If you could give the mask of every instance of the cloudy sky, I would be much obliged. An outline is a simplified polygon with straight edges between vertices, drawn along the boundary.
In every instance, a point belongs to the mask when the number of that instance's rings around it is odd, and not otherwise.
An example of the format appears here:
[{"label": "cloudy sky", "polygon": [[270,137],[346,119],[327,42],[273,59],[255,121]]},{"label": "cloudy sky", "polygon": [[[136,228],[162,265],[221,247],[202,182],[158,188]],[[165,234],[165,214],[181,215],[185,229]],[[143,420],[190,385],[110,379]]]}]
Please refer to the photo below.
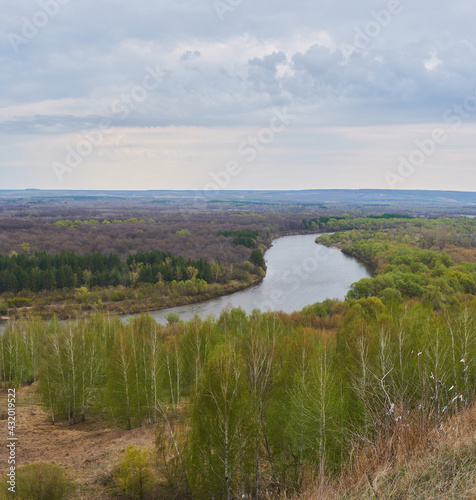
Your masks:
[{"label": "cloudy sky", "polygon": [[142,0],[127,2],[117,0],[2,0],[0,52],[0,188],[105,189],[257,189],[368,188],[476,190],[475,176],[476,148],[476,7],[473,0]]}]

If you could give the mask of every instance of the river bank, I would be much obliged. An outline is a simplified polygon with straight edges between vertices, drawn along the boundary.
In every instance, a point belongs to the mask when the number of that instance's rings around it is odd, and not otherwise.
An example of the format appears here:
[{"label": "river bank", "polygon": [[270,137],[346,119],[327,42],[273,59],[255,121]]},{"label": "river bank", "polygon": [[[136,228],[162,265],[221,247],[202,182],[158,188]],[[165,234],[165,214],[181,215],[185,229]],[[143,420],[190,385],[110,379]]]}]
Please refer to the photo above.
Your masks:
[{"label": "river bank", "polygon": [[[51,293],[41,293],[28,298],[30,303],[26,306],[20,307],[10,307],[7,314],[0,317],[0,322],[4,322],[31,317],[38,317],[42,319],[51,319],[54,315],[60,319],[67,319],[73,317],[83,317],[96,312],[106,312],[116,315],[128,315],[144,313],[201,303],[221,297],[225,297],[248,289],[260,284],[266,275],[266,270],[262,276],[250,275],[244,280],[233,280],[225,284],[211,283],[206,290],[197,295],[176,296],[170,295],[164,295],[156,296],[154,288],[147,286],[143,286],[133,289],[120,286],[99,288],[77,294],[79,290],[70,290]],[[289,235],[286,233],[281,235],[274,235],[270,243],[260,247],[263,253],[270,249],[275,241],[281,237]],[[136,295],[123,300],[116,299],[125,293]],[[290,232],[290,234],[296,235],[301,233]]]},{"label": "river bank", "polygon": [[159,322],[164,322],[168,314],[175,313],[183,320],[189,319],[196,314],[205,317],[210,314],[217,315],[226,307],[240,307],[249,313],[255,308],[263,310],[281,310],[288,312],[300,310],[306,306],[328,298],[333,299],[344,300],[350,285],[354,282],[371,275],[367,267],[362,263],[346,255],[339,249],[316,244],[315,239],[320,233],[308,233],[283,236],[272,240],[265,253],[267,269],[263,276],[249,275],[245,281],[233,281],[221,285],[217,284],[209,285],[206,290],[194,295],[179,296],[158,294],[158,286],[151,284],[134,288],[119,287],[99,290],[81,291],[76,290],[68,291],[69,296],[60,298],[58,293],[48,297],[42,297],[38,303],[31,306],[10,310],[8,316],[13,319],[37,316],[47,319],[55,315],[61,319],[84,316],[100,311],[116,315],[128,316],[148,312]]},{"label": "river bank", "polygon": [[185,322],[197,315],[203,319],[211,315],[217,316],[226,308],[240,308],[249,315],[255,308],[264,311],[282,311],[286,313],[301,311],[304,307],[328,299],[344,300],[352,283],[371,275],[368,268],[356,260],[345,255],[339,250],[331,249],[315,243],[316,233],[303,234],[283,237],[273,240],[273,244],[266,253],[267,272],[261,283],[246,290],[198,304],[152,312],[152,317],[159,323],[166,324],[168,314],[173,313]]},{"label": "river bank", "polygon": [[[111,287],[100,289],[94,289],[86,292],[68,291],[65,295],[63,301],[59,300],[57,293],[49,297],[33,298],[30,306],[9,309],[7,316],[3,316],[0,320],[4,321],[35,317],[50,319],[55,316],[61,319],[67,319],[73,317],[83,317],[96,312],[107,312],[114,315],[121,315],[136,314],[167,309],[175,307],[199,303],[230,295],[258,285],[263,280],[264,276],[248,276],[246,280],[242,281],[233,280],[225,284],[214,283],[208,286],[206,290],[197,295],[188,295],[178,296],[157,294],[156,286],[152,285],[141,286],[133,289],[122,287]],[[123,300],[116,300],[122,293],[129,296]]]},{"label": "river bank", "polygon": [[[328,248],[334,249],[339,251],[348,256],[354,258],[364,264],[371,272],[372,276],[374,275],[377,269],[376,263],[367,259],[363,256],[359,254],[348,249],[345,244],[340,244],[336,242],[328,243],[324,241],[317,241],[318,238],[316,238],[316,244],[322,245]],[[333,233],[323,233],[326,234],[335,234]]]}]

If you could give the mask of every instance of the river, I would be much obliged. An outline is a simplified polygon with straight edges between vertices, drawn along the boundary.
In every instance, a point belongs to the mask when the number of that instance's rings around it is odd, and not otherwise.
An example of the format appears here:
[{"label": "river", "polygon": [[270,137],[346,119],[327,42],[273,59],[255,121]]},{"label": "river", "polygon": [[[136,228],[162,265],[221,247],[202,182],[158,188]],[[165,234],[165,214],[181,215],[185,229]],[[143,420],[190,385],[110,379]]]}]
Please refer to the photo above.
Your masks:
[{"label": "river", "polygon": [[218,316],[225,307],[240,307],[248,313],[257,308],[263,311],[280,310],[289,313],[300,310],[307,305],[322,301],[327,298],[344,300],[351,284],[363,278],[371,277],[371,272],[368,267],[354,258],[345,255],[339,250],[315,244],[316,234],[310,235],[297,235],[281,237],[273,241],[273,246],[264,253],[267,266],[266,276],[261,283],[246,290],[200,303],[175,307],[150,313],[158,323],[165,324],[167,314],[177,313],[182,321],[190,320],[196,313],[203,318],[212,315]]},{"label": "river", "polygon": [[[246,290],[204,302],[155,311],[149,313],[158,323],[165,324],[167,315],[174,312],[184,321],[189,320],[196,314],[203,318],[212,315],[218,316],[225,307],[240,307],[248,313],[257,308],[263,311],[280,310],[288,313],[300,310],[307,305],[322,301],[327,298],[344,300],[351,284],[363,278],[371,276],[371,271],[363,264],[354,258],[346,256],[339,250],[315,244],[316,234],[309,235],[297,235],[281,237],[273,241],[273,245],[265,253],[267,268],[266,276],[261,283]],[[131,316],[124,316],[125,320]],[[5,325],[0,324],[0,329]]]}]

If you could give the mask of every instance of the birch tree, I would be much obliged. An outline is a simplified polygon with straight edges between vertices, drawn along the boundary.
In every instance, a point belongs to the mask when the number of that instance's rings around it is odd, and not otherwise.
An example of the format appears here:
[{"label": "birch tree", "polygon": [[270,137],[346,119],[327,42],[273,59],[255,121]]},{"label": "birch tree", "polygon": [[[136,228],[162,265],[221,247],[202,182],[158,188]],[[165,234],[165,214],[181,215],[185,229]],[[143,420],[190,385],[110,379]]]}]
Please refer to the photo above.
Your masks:
[{"label": "birch tree", "polygon": [[190,443],[191,461],[193,468],[193,485],[198,491],[198,498],[210,498],[230,500],[241,492],[240,478],[243,471],[248,472],[252,464],[252,442],[249,438],[251,417],[250,393],[246,378],[246,367],[243,361],[231,347],[225,344],[217,347],[206,367],[200,381],[200,386],[191,406],[191,428]]}]

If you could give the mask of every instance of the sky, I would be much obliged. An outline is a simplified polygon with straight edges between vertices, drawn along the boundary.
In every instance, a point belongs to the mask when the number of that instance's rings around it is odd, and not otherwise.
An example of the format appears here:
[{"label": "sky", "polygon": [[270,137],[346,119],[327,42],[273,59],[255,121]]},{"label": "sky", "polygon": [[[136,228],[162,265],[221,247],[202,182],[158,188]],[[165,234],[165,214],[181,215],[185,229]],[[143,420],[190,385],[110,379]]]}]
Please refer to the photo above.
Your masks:
[{"label": "sky", "polygon": [[117,0],[0,0],[0,69],[0,189],[189,189],[209,191],[220,189],[426,189],[475,191],[476,131],[476,6],[473,0],[215,0],[137,0],[131,3]]}]

